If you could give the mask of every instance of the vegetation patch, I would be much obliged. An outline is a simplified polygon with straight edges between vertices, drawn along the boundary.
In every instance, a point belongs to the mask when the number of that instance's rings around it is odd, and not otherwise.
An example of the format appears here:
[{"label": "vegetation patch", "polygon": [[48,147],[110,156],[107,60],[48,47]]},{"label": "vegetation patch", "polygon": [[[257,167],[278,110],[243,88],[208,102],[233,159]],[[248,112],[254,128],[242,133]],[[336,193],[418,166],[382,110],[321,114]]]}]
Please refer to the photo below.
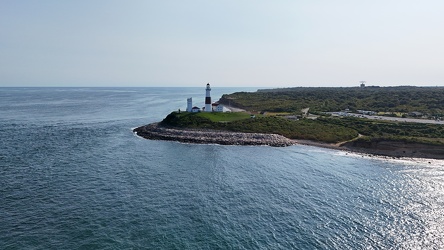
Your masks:
[{"label": "vegetation patch", "polygon": [[390,138],[398,137],[399,138],[421,138],[435,139],[435,141],[442,141],[444,138],[444,126],[437,124],[410,123],[404,122],[395,122],[376,120],[361,119],[352,117],[344,117],[342,118],[318,118],[318,120],[327,123],[334,124],[350,128],[356,129],[360,134],[371,137]]},{"label": "vegetation patch", "polygon": [[230,122],[238,120],[242,120],[245,119],[250,118],[250,114],[246,112],[202,112],[198,113],[194,113],[194,115],[200,116],[200,117],[208,119],[213,122]]},{"label": "vegetation patch", "polygon": [[258,112],[262,111],[275,112],[286,112],[299,113],[301,109],[310,107],[310,113],[325,112],[334,112],[346,109],[353,111],[362,110],[369,110],[386,113],[391,112],[395,115],[418,116],[419,113],[424,114],[429,116],[444,117],[444,87],[414,87],[406,86],[404,87],[371,87],[361,88],[357,87],[339,88],[328,87],[318,88],[306,87],[260,90],[253,92],[239,92],[222,96],[220,103],[235,106],[251,111]]},{"label": "vegetation patch", "polygon": [[267,133],[274,133],[279,134],[291,139],[302,139],[333,143],[350,140],[358,136],[358,132],[356,130],[339,125],[325,123],[314,120],[304,119],[295,121],[277,117],[260,117],[258,118],[238,121],[227,124],[225,124],[225,128],[232,131],[244,132]]},{"label": "vegetation patch", "polygon": [[247,118],[240,119],[240,115],[226,113],[226,116],[233,118],[231,122],[220,122],[216,120],[211,120],[205,113],[181,113],[173,112],[166,117],[161,123],[163,125],[184,128],[192,128],[213,129],[237,132],[254,133],[272,133],[279,134],[291,139],[302,139],[333,143],[349,140],[359,136],[356,130],[339,125],[327,123],[320,121],[306,119],[294,121],[278,117],[262,117],[250,118],[249,114]]}]

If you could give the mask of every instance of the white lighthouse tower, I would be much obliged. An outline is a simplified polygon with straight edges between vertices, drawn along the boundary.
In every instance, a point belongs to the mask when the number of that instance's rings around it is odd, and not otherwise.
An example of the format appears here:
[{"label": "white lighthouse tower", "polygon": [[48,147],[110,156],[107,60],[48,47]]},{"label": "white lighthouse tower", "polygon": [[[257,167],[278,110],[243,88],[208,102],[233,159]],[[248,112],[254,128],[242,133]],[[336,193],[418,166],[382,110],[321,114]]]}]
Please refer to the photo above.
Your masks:
[{"label": "white lighthouse tower", "polygon": [[187,101],[187,107],[186,111],[189,112],[193,111],[192,110],[192,98],[188,98]]},{"label": "white lighthouse tower", "polygon": [[211,90],[209,82],[206,86],[206,90],[205,107],[205,112],[212,112],[211,96],[210,92]]}]

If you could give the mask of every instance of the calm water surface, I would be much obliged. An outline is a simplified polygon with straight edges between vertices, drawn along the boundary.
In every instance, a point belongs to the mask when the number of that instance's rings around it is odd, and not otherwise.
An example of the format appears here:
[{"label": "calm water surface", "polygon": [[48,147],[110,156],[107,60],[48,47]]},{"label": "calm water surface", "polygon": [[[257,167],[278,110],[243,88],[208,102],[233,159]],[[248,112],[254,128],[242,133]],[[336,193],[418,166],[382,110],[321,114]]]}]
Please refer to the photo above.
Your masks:
[{"label": "calm water surface", "polygon": [[[444,245],[444,162],[435,160],[397,160],[363,156],[306,146],[295,146],[283,148],[243,146],[198,145],[140,139],[132,133],[131,128],[160,120],[172,110],[185,109],[187,97],[192,97],[196,104],[202,106],[204,101],[204,88],[0,88],[0,249],[277,249],[441,249]],[[222,94],[256,89],[213,88],[213,98],[218,99]]]}]

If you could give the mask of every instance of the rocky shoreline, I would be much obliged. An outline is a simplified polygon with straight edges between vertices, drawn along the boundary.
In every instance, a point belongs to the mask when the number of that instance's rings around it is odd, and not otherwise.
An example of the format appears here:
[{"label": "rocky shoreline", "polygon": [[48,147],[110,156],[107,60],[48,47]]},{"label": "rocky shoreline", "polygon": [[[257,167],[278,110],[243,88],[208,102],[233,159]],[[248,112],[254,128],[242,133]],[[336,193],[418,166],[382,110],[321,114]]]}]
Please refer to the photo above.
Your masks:
[{"label": "rocky shoreline", "polygon": [[137,135],[147,139],[177,141],[187,143],[212,144],[231,145],[264,145],[278,147],[282,147],[294,145],[294,141],[283,136],[275,134],[249,133],[232,132],[226,131],[204,130],[200,130],[171,128],[160,126],[159,123],[154,123],[136,128],[133,130]]},{"label": "rocky shoreline", "polygon": [[132,131],[143,138],[154,140],[163,140],[176,141],[186,143],[211,144],[232,145],[264,145],[276,147],[282,147],[300,144],[319,147],[341,150],[371,155],[376,155],[399,158],[401,157],[416,158],[444,159],[444,146],[434,146],[416,143],[417,144],[404,143],[397,141],[383,141],[368,143],[369,144],[357,143],[352,141],[339,144],[333,144],[303,140],[293,140],[277,134],[251,133],[245,133],[224,131],[208,130],[183,129],[166,127],[159,125],[159,123],[154,123],[136,128]]}]

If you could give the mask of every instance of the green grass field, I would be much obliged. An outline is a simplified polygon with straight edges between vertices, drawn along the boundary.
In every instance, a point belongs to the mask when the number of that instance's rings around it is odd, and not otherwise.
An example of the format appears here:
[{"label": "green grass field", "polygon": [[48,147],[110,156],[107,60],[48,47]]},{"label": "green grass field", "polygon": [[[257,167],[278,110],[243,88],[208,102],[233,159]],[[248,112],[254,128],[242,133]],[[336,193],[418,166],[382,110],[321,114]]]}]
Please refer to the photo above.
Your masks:
[{"label": "green grass field", "polygon": [[250,114],[245,112],[228,112],[224,113],[220,112],[202,112],[194,114],[203,118],[207,118],[213,122],[230,122],[250,118]]},{"label": "green grass field", "polygon": [[257,115],[253,120],[248,112],[219,113],[205,113],[171,112],[162,122],[163,125],[184,128],[192,128],[226,130],[236,132],[259,133],[274,133],[279,134],[291,139],[302,139],[319,141],[333,143],[349,140],[355,138],[360,134],[370,138],[383,138],[393,140],[399,140],[431,144],[442,145],[444,141],[444,126],[434,124],[402,123],[362,119],[350,117],[342,118],[325,118],[320,117],[315,120],[306,119],[294,120],[290,120],[277,116]]}]

